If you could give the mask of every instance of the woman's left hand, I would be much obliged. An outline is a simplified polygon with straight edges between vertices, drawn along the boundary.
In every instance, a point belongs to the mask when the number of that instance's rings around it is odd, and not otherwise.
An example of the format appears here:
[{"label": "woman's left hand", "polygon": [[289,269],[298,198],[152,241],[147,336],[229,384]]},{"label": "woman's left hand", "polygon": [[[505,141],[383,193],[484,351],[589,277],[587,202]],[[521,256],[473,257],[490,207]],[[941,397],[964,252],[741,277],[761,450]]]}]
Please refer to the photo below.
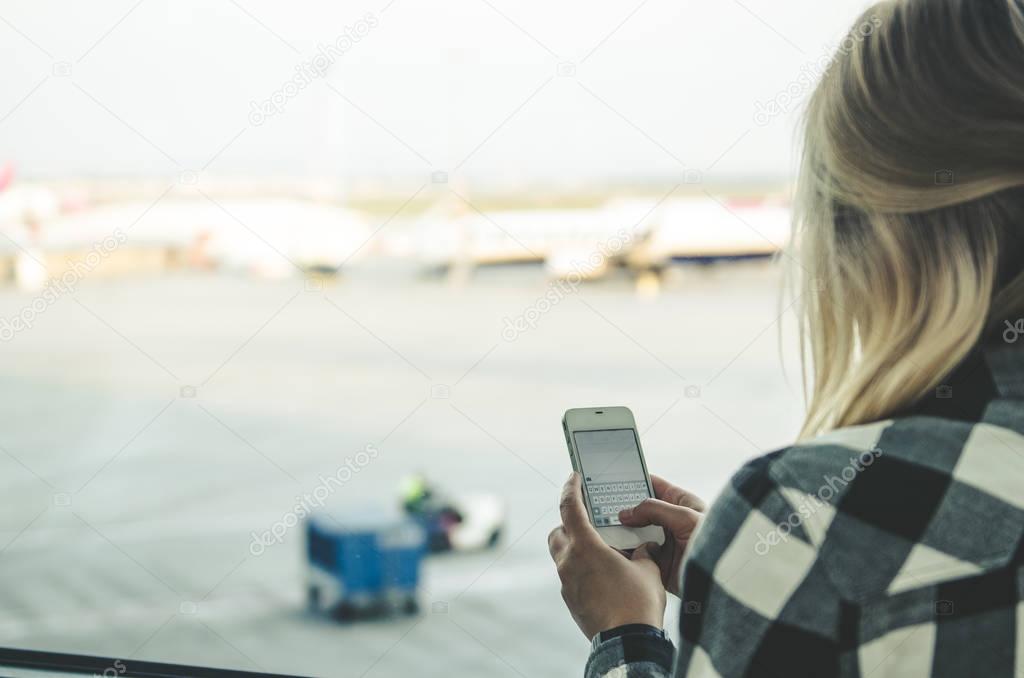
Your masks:
[{"label": "woman's left hand", "polygon": [[598,633],[624,624],[641,623],[659,628],[663,627],[666,598],[659,567],[645,546],[635,549],[631,558],[607,545],[601,538],[589,520],[582,497],[580,475],[574,472],[563,488],[560,504],[562,524],[551,532],[548,539],[549,549],[562,583],[562,596],[574,619],[588,640]]}]

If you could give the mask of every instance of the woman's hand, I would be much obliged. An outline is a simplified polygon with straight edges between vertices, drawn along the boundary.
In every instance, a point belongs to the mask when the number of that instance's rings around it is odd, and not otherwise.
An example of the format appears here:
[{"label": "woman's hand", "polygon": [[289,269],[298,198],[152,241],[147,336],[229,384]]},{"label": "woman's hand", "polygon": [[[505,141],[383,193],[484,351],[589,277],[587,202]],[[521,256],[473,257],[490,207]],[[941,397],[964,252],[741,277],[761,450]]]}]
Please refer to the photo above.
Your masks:
[{"label": "woman's hand", "polygon": [[562,525],[548,534],[549,549],[562,583],[562,596],[574,619],[587,638],[591,639],[598,633],[624,624],[639,623],[662,628],[666,598],[659,568],[645,547],[636,548],[631,558],[605,544],[591,523],[583,503],[580,474],[574,473],[564,486],[560,502]]},{"label": "woman's hand", "polygon": [[666,590],[678,596],[679,591],[680,567],[688,544],[706,509],[704,502],[694,495],[669,483],[660,477],[652,475],[651,479],[656,499],[646,499],[634,508],[620,512],[619,518],[623,525],[630,527],[641,527],[656,525],[665,529],[666,541],[661,547],[651,545],[651,554],[660,569],[663,583]]}]

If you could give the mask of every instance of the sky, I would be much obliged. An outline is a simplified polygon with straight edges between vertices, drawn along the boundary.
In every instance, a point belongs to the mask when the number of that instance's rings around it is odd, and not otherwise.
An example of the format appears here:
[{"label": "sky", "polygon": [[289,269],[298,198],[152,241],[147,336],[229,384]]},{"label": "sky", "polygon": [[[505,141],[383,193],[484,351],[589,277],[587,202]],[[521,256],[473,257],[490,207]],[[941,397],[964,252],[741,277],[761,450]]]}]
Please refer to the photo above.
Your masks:
[{"label": "sky", "polygon": [[[791,177],[795,166],[796,121],[809,91],[805,74],[816,71],[866,4],[861,0],[635,0],[596,3],[579,0],[419,0],[298,1],[248,0],[125,0],[79,3],[44,0],[0,0],[0,162],[14,160],[23,176],[46,178],[103,177],[161,177],[182,175],[390,178],[434,175],[501,182],[655,178],[690,175],[720,180]],[[768,102],[784,101],[778,113],[757,115]]]}]

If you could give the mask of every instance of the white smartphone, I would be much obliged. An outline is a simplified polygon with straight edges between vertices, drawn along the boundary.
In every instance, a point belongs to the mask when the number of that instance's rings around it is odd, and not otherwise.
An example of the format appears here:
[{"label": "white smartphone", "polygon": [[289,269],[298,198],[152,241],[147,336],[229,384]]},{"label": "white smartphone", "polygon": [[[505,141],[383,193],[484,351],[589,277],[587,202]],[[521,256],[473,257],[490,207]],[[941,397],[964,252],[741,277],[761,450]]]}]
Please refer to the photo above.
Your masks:
[{"label": "white smartphone", "polygon": [[632,507],[654,494],[632,412],[626,407],[569,409],[563,416],[563,428],[574,470],[582,475],[582,484],[585,504],[592,523],[607,544],[621,550],[630,550],[649,542],[664,543],[664,530],[660,527],[631,528],[622,525],[618,517],[619,511]]}]

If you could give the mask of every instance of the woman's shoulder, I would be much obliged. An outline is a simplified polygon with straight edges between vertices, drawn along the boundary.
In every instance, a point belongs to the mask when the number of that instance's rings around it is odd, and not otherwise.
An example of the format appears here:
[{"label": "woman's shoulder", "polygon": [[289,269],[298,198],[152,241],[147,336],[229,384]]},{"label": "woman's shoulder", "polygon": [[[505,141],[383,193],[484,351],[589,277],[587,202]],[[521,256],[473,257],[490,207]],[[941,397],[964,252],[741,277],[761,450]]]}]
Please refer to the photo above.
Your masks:
[{"label": "woman's shoulder", "polygon": [[743,467],[733,478],[724,497],[724,511],[736,513],[738,504],[750,510],[764,505],[778,532],[795,537],[812,547],[841,597],[853,600],[870,599],[982,573],[1005,566],[1016,556],[1024,531],[1024,438],[1019,432],[987,423],[975,423],[922,416],[913,416],[840,429],[755,459]]}]

